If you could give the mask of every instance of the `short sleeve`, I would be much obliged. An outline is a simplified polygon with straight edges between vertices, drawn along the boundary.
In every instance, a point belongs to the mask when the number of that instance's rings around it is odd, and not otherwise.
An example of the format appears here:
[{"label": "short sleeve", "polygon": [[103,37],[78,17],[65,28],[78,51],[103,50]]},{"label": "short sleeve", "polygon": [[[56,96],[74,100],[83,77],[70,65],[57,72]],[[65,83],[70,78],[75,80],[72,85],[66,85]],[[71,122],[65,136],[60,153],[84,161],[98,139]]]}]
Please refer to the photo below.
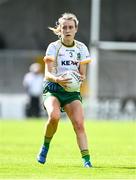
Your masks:
[{"label": "short sleeve", "polygon": [[85,47],[87,46],[83,44],[81,50],[81,59],[80,64],[84,64],[92,62],[91,61],[91,59],[89,51],[87,47]]},{"label": "short sleeve", "polygon": [[54,46],[52,42],[50,45],[49,43],[49,46],[47,48],[44,59],[45,63],[47,60],[55,61],[54,60],[56,56],[56,49],[55,44]]}]

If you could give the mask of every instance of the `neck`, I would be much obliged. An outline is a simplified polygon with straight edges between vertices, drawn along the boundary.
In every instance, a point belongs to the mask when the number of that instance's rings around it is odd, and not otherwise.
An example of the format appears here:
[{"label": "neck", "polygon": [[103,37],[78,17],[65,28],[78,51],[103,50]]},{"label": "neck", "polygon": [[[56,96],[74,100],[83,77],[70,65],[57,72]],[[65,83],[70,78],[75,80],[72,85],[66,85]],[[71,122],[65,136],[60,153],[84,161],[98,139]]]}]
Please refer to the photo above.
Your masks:
[{"label": "neck", "polygon": [[74,44],[74,40],[69,41],[71,40],[67,41],[69,40],[65,41],[67,40],[61,40],[61,41],[63,45],[71,47],[74,46],[75,42]]}]

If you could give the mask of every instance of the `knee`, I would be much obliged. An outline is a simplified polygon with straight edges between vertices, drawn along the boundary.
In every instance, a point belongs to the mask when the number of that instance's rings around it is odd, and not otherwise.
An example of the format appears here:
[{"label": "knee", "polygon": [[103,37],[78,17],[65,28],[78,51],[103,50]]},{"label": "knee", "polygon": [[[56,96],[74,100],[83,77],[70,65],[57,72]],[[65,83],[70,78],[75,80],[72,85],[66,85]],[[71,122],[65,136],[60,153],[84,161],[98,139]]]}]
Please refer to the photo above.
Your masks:
[{"label": "knee", "polygon": [[84,131],[84,126],[82,122],[77,122],[79,121],[75,122],[74,126],[74,130],[79,133],[85,132]]},{"label": "knee", "polygon": [[51,112],[49,116],[49,123],[53,124],[57,124],[60,118],[60,113],[58,112]]}]

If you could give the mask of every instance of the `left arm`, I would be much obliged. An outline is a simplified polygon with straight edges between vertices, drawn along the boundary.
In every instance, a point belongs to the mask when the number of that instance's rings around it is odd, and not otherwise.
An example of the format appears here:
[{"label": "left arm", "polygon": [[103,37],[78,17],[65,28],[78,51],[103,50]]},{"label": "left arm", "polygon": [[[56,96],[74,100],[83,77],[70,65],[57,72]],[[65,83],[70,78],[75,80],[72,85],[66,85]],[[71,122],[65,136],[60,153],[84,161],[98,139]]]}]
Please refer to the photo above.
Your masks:
[{"label": "left arm", "polygon": [[79,72],[81,76],[81,81],[84,81],[86,78],[86,64],[80,64],[79,71]]},{"label": "left arm", "polygon": [[81,59],[79,67],[79,72],[81,75],[81,81],[84,81],[86,78],[86,74],[88,62],[89,64],[91,61],[90,54],[87,47],[83,44],[82,43],[81,55]]}]

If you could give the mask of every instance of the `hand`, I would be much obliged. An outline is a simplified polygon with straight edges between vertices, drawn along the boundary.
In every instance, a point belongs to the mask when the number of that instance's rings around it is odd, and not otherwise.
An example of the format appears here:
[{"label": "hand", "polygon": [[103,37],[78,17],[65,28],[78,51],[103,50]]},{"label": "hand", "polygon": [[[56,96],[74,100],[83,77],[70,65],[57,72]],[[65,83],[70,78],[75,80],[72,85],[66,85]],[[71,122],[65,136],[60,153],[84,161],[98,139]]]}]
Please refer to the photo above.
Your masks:
[{"label": "hand", "polygon": [[86,78],[86,76],[84,75],[80,75],[80,79],[82,83]]},{"label": "hand", "polygon": [[63,87],[66,88],[68,83],[72,83],[71,79],[72,81],[72,78],[64,78],[63,76],[59,76],[55,78],[57,79],[54,81]]}]

